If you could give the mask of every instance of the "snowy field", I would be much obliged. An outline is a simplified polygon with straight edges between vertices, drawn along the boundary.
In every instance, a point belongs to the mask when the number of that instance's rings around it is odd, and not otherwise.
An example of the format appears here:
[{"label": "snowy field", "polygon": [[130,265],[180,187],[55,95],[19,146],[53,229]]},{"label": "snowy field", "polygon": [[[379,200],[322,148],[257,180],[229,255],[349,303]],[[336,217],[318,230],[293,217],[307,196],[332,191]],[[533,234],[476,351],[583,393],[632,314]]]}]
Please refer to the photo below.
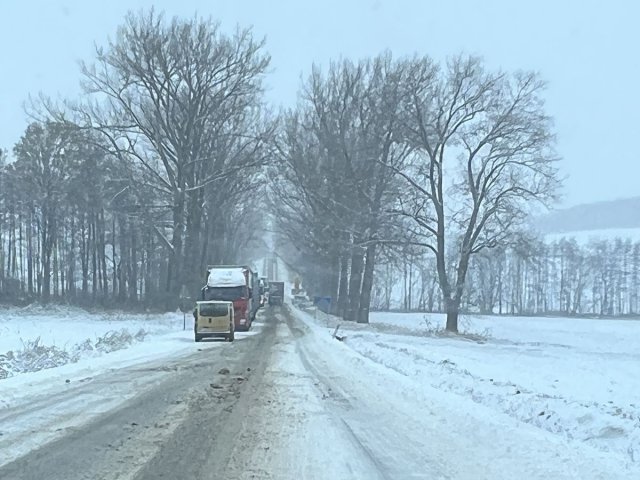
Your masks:
[{"label": "snowy field", "polygon": [[[85,359],[94,358],[130,347],[139,343],[183,329],[183,314],[152,314],[90,313],[79,308],[51,306],[46,309],[40,306],[23,308],[0,308],[0,379],[23,373],[27,373],[79,362]],[[192,319],[188,318],[189,327],[192,327]]]},{"label": "snowy field", "polygon": [[[461,319],[462,330],[471,334],[459,337],[448,336],[440,330],[445,321],[444,315],[404,314],[372,312],[371,326],[342,323],[340,332],[347,337],[344,344],[368,359],[413,380],[418,385],[428,386],[448,395],[471,400],[477,404],[558,436],[566,441],[582,443],[618,458],[625,465],[635,471],[640,470],[640,344],[640,321],[545,318],[467,317]],[[336,320],[321,314],[315,321],[329,328],[336,326]]]},{"label": "snowy field", "polygon": [[83,309],[71,307],[52,306],[46,308],[39,306],[31,306],[24,308],[0,308],[0,352],[21,348],[24,342],[35,339],[39,337],[42,344],[66,348],[82,342],[87,339],[95,339],[104,335],[110,331],[125,329],[134,334],[141,330],[151,334],[162,334],[182,326],[183,320],[182,314],[171,313],[159,314],[136,314],[116,312],[109,312],[91,313]]}]

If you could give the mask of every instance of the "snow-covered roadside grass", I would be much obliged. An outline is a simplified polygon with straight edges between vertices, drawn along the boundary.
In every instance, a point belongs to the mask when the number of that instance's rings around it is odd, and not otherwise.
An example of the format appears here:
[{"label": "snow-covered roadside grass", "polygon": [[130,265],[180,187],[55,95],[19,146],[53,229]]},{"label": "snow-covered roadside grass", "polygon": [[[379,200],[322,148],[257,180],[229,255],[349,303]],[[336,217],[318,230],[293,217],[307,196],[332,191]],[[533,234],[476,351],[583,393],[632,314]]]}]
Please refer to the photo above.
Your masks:
[{"label": "snow-covered roadside grass", "polygon": [[[637,369],[640,364],[640,322],[625,320],[601,320],[546,318],[474,317],[462,320],[467,335],[453,336],[442,333],[440,327],[444,322],[444,316],[418,314],[372,313],[370,326],[341,322],[340,335],[346,336],[344,344],[359,354],[416,382],[449,394],[460,396],[571,441],[583,442],[602,451],[618,454],[633,468],[640,467],[640,376]],[[330,334],[339,320],[319,313],[315,323],[326,327]]]},{"label": "snow-covered roadside grass", "polygon": [[54,345],[43,345],[39,337],[34,340],[23,341],[22,347],[16,351],[12,350],[0,355],[0,379],[4,379],[20,373],[36,372],[45,369],[54,368],[71,363],[77,363],[83,356],[108,353],[126,348],[135,342],[142,342],[148,333],[142,329],[132,335],[126,328],[118,331],[110,331],[94,340],[88,338],[82,342],[76,344],[70,349],[61,348]]},{"label": "snow-covered roadside grass", "polygon": [[166,334],[181,328],[183,319],[181,314],[131,314],[119,312],[93,313],[77,308],[52,306],[46,308],[39,306],[35,307],[0,309],[0,380],[19,374],[39,371],[77,362],[84,358],[94,358],[101,355],[130,347],[134,344],[144,341],[146,337]]}]

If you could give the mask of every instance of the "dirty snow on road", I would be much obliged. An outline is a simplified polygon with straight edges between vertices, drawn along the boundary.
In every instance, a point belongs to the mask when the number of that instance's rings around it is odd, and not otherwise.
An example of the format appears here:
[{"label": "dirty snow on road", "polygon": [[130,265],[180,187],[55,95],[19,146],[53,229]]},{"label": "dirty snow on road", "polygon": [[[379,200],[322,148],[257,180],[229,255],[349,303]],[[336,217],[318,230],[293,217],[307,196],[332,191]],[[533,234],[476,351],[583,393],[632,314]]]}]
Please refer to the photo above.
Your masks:
[{"label": "dirty snow on road", "polygon": [[309,479],[374,479],[387,478],[378,471],[377,459],[359,445],[339,415],[333,412],[333,402],[327,399],[336,399],[334,392],[320,381],[314,368],[308,364],[297,338],[299,332],[288,327],[284,320],[284,316],[279,314],[275,340],[268,366],[265,371],[260,390],[235,441],[233,452],[225,473],[225,478],[236,479],[279,479],[286,480]]},{"label": "dirty snow on road", "polygon": [[385,479],[539,479],[627,479],[634,472],[621,455],[601,451],[582,442],[568,441],[560,436],[478,403],[471,398],[435,388],[415,377],[398,371],[357,352],[349,344],[355,332],[347,330],[347,341],[339,342],[331,337],[332,328],[303,312],[292,310],[294,316],[279,324],[271,361],[262,381],[264,385],[236,440],[237,446],[224,478],[308,479],[350,478]]}]

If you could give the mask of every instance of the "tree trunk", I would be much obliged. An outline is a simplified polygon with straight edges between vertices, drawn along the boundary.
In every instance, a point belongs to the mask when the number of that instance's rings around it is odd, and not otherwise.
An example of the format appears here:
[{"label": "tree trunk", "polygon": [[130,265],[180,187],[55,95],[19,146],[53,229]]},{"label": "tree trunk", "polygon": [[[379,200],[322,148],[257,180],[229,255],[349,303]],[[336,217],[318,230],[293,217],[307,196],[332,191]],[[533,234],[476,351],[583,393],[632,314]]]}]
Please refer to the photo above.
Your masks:
[{"label": "tree trunk", "polygon": [[74,299],[76,294],[75,277],[75,265],[76,261],[75,256],[75,244],[76,230],[75,218],[72,213],[70,221],[70,229],[68,249],[68,260],[67,283],[67,290],[69,298]]},{"label": "tree trunk", "polygon": [[458,320],[461,302],[462,301],[465,284],[471,256],[471,250],[463,248],[461,254],[458,264],[455,288],[452,297],[451,295],[447,296],[448,300],[446,305],[447,313],[447,319],[446,330],[451,332],[458,333]]},{"label": "tree trunk", "polygon": [[14,228],[13,210],[13,206],[11,206],[9,214],[9,219],[8,242],[7,248],[6,271],[8,277],[12,277],[12,261],[13,253],[15,250],[13,247]]},{"label": "tree trunk", "polygon": [[119,283],[118,298],[121,303],[126,303],[127,297],[127,293],[128,269],[130,268],[129,261],[129,256],[128,237],[126,229],[126,219],[120,214],[118,219],[119,233],[119,241],[120,259],[118,271]]},{"label": "tree trunk", "polygon": [[343,318],[345,318],[347,314],[348,302],[348,285],[349,263],[348,257],[345,255],[343,255],[340,260],[340,272],[338,292],[337,307],[337,315]]},{"label": "tree trunk", "polygon": [[88,233],[87,224],[87,216],[84,212],[81,217],[82,218],[81,229],[81,235],[82,239],[80,257],[81,255],[82,283],[82,293],[85,301],[88,294],[89,261],[89,240],[87,237]]},{"label": "tree trunk", "polygon": [[349,291],[348,296],[349,300],[347,312],[344,320],[352,321],[356,321],[358,314],[361,290],[363,262],[363,255],[359,252],[353,252],[351,260],[351,269],[349,283]]},{"label": "tree trunk", "polygon": [[454,333],[458,333],[458,321],[459,315],[460,299],[453,298],[445,299],[445,305],[447,318],[446,319],[446,330]]},{"label": "tree trunk", "polygon": [[34,262],[32,222],[33,222],[33,213],[31,209],[29,211],[27,229],[27,290],[30,297],[34,295]]},{"label": "tree trunk", "polygon": [[103,278],[101,258],[101,232],[102,228],[101,226],[100,211],[94,214],[94,244],[93,255],[95,259],[96,269],[94,276],[96,277],[97,285],[96,291],[98,291],[103,302],[105,299],[105,290]]},{"label": "tree trunk", "polygon": [[46,207],[43,211],[43,225],[42,242],[43,272],[42,295],[42,299],[45,304],[49,302],[51,294],[51,264],[53,249],[55,226],[55,220],[49,213],[48,209]]},{"label": "tree trunk", "polygon": [[369,323],[369,314],[371,298],[371,293],[373,285],[375,263],[376,249],[375,245],[370,245],[366,251],[366,259],[362,284],[359,311],[357,319],[357,323]]},{"label": "tree trunk", "polygon": [[338,254],[332,254],[329,264],[329,268],[327,271],[327,296],[331,297],[330,313],[335,315],[337,312],[337,297],[339,285],[340,273],[340,262]]},{"label": "tree trunk", "polygon": [[35,247],[35,263],[34,270],[36,277],[36,289],[35,289],[37,297],[41,297],[42,293],[42,258],[43,260],[41,239],[42,231],[42,223],[39,217],[36,215],[36,231],[35,238],[37,239]]},{"label": "tree trunk", "polygon": [[116,249],[116,217],[115,212],[112,216],[112,228],[111,232],[112,242],[112,274],[113,292],[112,297],[115,302],[117,294],[118,286],[118,274],[117,270]]},{"label": "tree trunk", "polygon": [[412,311],[413,305],[413,265],[411,261],[409,261],[408,264],[408,312]]},{"label": "tree trunk", "polygon": [[181,286],[184,282],[183,270],[183,259],[184,261],[183,248],[185,196],[184,192],[181,188],[175,194],[173,210],[173,231],[171,245],[172,249],[169,261],[166,283],[166,293],[168,294],[165,307],[170,308],[176,305]]},{"label": "tree trunk", "polygon": [[200,285],[203,268],[198,266],[201,250],[200,239],[203,216],[201,205],[203,200],[200,195],[193,193],[187,204],[188,206],[188,212],[184,245],[183,264],[183,282],[189,292],[196,291]]},{"label": "tree trunk", "polygon": [[53,250],[52,254],[53,258],[53,269],[52,273],[53,277],[53,293],[52,291],[54,297],[58,297],[59,293],[59,285],[60,279],[59,275],[60,265],[60,261],[58,253],[58,243],[57,238],[53,246]]},{"label": "tree trunk", "polygon": [[[19,217],[19,259],[20,270],[19,274],[20,282],[20,290],[21,294],[23,296],[25,288],[24,255],[24,220],[23,216],[25,211],[22,208]],[[1,245],[1,239],[0,242]]]},{"label": "tree trunk", "polygon": [[[9,208],[9,225],[8,230],[7,261],[6,268],[7,274],[10,278],[12,276],[13,252],[15,252],[14,244],[15,230],[14,207],[13,202]],[[4,248],[4,245],[0,244],[0,248]]]},{"label": "tree trunk", "polygon": [[103,301],[106,302],[109,295],[108,278],[106,254],[106,241],[105,237],[106,225],[104,213],[104,209],[102,208],[99,214],[99,254],[100,258],[99,259],[102,282],[102,291]]},{"label": "tree trunk", "polygon": [[148,228],[146,246],[144,281],[144,301],[147,306],[151,305],[153,301],[153,297],[156,289],[156,284],[153,277],[155,257],[154,252],[154,237],[150,226]]},{"label": "tree trunk", "polygon": [[[212,221],[207,215],[206,218],[203,214],[203,220],[205,227],[202,240],[201,251],[199,260],[200,270],[193,273],[200,279],[202,274],[208,266],[209,248],[209,243],[211,232],[211,227]],[[202,285],[198,284],[198,288]]]},{"label": "tree trunk", "polygon": [[138,290],[137,292],[138,276],[137,251],[137,232],[132,221],[130,225],[131,242],[130,247],[131,249],[129,275],[129,299],[134,305],[138,300]]},{"label": "tree trunk", "polygon": [[96,303],[99,288],[98,279],[97,245],[97,228],[96,226],[97,222],[96,215],[95,211],[92,211],[90,221],[90,230],[91,234],[90,236],[91,240],[89,245],[91,258],[92,292],[92,299],[94,304]]}]

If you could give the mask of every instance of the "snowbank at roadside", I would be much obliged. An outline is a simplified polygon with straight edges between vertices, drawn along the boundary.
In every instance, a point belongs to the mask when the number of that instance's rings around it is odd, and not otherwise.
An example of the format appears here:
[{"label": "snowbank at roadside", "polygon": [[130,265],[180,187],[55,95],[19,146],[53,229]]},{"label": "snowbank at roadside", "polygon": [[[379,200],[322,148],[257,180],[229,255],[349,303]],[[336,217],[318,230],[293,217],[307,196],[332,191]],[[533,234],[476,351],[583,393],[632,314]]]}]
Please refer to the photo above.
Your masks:
[{"label": "snowbank at roadside", "polygon": [[444,393],[468,399],[492,410],[559,436],[568,441],[576,441],[618,456],[631,469],[640,469],[640,376],[636,373],[640,360],[640,322],[627,320],[603,320],[547,318],[471,317],[463,320],[465,336],[450,336],[439,331],[445,317],[437,315],[382,313],[372,313],[370,325],[359,325],[339,320],[323,314],[316,314],[315,323],[325,327],[328,333],[340,322],[340,335],[346,336],[343,344],[364,357],[412,380],[418,385],[432,387]]}]

